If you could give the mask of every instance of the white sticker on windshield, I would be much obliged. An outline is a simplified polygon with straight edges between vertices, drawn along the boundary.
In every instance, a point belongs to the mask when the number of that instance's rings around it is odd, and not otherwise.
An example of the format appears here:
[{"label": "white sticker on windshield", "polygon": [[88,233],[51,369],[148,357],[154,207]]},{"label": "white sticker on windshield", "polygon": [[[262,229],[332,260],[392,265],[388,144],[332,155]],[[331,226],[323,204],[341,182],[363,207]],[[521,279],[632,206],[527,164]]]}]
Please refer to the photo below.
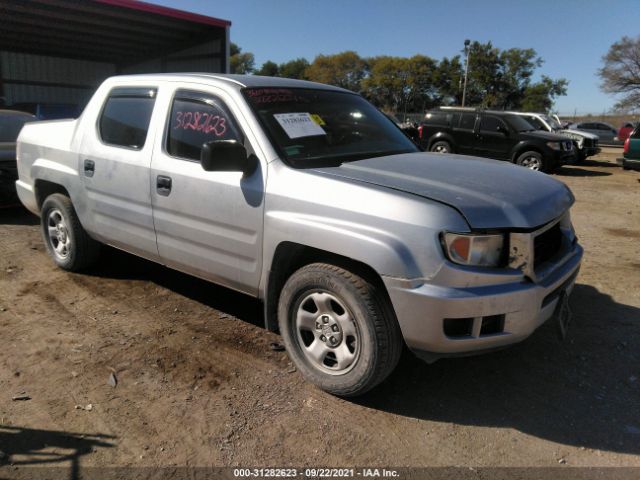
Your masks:
[{"label": "white sticker on windshield", "polygon": [[274,114],[274,117],[285,131],[289,138],[296,138],[321,135],[326,135],[326,133],[320,125],[314,121],[309,113],[305,112],[306,113],[296,113]]}]

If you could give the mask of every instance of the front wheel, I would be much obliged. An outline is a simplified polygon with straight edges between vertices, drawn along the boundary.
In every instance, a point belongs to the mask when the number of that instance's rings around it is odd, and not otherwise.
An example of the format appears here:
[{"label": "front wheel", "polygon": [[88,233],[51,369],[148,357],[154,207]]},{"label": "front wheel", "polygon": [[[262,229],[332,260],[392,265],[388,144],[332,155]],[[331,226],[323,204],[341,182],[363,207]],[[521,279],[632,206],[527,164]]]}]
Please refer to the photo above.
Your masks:
[{"label": "front wheel", "polygon": [[520,155],[516,160],[516,164],[530,169],[536,171],[546,172],[548,169],[543,157],[540,153],[533,151],[528,151]]},{"label": "front wheel", "polygon": [[451,153],[451,147],[449,143],[445,141],[437,141],[431,146],[430,150],[431,152],[440,153]]},{"label": "front wheel", "polygon": [[43,201],[41,212],[41,227],[46,247],[48,252],[56,264],[62,269],[75,272],[86,268],[93,264],[98,258],[100,245],[88,235],[82,226],[70,200],[67,196],[60,194],[52,194]]},{"label": "front wheel", "polygon": [[333,265],[317,263],[308,265],[293,273],[284,286],[280,296],[278,311],[279,328],[289,355],[296,366],[307,380],[330,393],[344,397],[361,395],[383,381],[395,368],[402,350],[401,334],[394,314],[382,292],[374,285],[358,275]]}]

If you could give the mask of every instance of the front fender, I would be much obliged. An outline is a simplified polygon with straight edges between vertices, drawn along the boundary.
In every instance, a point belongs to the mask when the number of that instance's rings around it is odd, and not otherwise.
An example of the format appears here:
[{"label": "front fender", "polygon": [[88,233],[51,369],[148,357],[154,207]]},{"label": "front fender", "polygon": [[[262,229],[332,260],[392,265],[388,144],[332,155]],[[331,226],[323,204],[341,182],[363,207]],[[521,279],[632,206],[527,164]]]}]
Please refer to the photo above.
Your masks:
[{"label": "front fender", "polygon": [[268,232],[295,232],[295,235],[271,235],[265,252],[270,252],[271,258],[265,258],[265,265],[271,265],[273,253],[281,242],[290,241],[320,250],[332,252],[370,266],[379,274],[403,278],[416,278],[422,274],[414,255],[402,240],[391,233],[369,226],[347,221],[343,221],[332,218],[286,211],[270,211],[264,224],[268,224]]},{"label": "front fender", "polygon": [[538,145],[532,143],[528,141],[520,141],[515,145],[511,151],[510,156],[512,162],[515,163],[517,157],[526,151],[534,151],[544,155],[545,153],[542,148]]}]

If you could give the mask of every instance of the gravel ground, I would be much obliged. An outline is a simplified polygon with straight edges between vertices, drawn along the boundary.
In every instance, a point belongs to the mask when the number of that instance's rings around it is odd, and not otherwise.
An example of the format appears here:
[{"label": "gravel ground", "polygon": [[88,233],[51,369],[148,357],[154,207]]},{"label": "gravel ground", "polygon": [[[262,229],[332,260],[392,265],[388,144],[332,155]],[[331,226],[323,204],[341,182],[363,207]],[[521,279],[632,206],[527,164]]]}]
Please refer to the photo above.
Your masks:
[{"label": "gravel ground", "polygon": [[117,251],[107,250],[99,266],[87,274],[70,274],[55,268],[45,252],[35,217],[16,207],[0,210],[0,465],[0,471],[23,472],[37,462],[76,469],[97,466],[137,467],[180,466],[418,466],[511,467],[640,466],[640,174],[622,170],[614,164],[620,150],[606,149],[601,155],[578,166],[565,167],[555,176],[569,185],[577,198],[572,217],[586,256],[570,302],[575,316],[568,339],[560,343],[555,325],[547,323],[521,345],[489,355],[439,361],[430,366],[405,353],[396,372],[381,386],[358,400],[337,399],[304,382],[285,354],[269,347],[280,338],[262,329],[261,306],[252,299]]}]

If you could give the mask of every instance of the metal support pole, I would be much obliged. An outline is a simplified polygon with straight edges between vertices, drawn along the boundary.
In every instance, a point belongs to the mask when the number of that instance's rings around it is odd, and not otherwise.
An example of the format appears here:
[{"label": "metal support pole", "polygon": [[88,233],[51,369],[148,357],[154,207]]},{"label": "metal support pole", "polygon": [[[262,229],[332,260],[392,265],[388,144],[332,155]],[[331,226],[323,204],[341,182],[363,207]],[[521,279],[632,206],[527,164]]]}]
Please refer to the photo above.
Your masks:
[{"label": "metal support pole", "polygon": [[470,40],[466,39],[464,43],[465,46],[466,60],[464,79],[463,95],[462,100],[462,105],[460,106],[464,107],[465,105],[466,95],[467,81],[469,62],[470,50],[469,46],[470,44]]}]

